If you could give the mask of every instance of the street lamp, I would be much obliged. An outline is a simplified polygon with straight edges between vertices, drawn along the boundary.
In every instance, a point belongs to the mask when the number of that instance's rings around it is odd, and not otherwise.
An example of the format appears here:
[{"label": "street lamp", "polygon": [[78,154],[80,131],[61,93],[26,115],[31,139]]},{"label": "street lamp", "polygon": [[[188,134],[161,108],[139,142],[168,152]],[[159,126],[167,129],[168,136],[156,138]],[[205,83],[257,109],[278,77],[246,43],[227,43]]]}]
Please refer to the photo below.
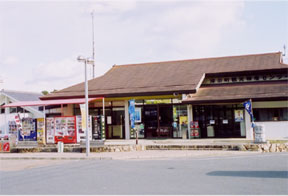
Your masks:
[{"label": "street lamp", "polygon": [[86,120],[86,156],[89,156],[90,151],[89,134],[89,129],[88,124],[89,116],[88,99],[88,89],[87,72],[87,63],[89,64],[93,64],[94,62],[94,60],[89,58],[86,58],[82,56],[78,56],[77,60],[80,62],[84,62],[85,66],[85,104]]}]

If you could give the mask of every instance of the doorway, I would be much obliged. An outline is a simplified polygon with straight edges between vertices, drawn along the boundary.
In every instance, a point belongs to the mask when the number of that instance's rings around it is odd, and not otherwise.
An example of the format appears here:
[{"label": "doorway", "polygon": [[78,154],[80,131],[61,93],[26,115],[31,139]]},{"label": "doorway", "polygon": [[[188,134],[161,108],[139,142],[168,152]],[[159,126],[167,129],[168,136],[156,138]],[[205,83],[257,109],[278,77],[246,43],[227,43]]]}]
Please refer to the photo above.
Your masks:
[{"label": "doorway", "polygon": [[170,138],[172,137],[172,133],[173,113],[173,109],[172,105],[147,105],[145,106],[144,107],[144,112],[143,118],[144,116],[145,132],[145,138]]}]

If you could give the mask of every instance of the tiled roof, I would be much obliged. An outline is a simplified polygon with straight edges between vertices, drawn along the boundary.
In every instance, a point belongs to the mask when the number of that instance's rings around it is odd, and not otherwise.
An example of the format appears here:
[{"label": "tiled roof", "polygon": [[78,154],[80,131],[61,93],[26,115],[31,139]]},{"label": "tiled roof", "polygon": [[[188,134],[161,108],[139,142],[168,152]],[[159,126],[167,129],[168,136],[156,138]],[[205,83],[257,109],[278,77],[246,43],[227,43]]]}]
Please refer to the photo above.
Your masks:
[{"label": "tiled roof", "polygon": [[211,102],[240,100],[255,99],[279,98],[288,99],[288,85],[287,81],[281,81],[283,82],[259,83],[225,85],[201,87],[195,94],[190,94],[187,99],[182,102],[184,103],[204,103]]},{"label": "tiled roof", "polygon": [[[253,71],[261,70],[284,69],[288,69],[287,65],[280,63],[281,52],[271,53],[251,55],[225,57],[185,60],[160,62],[136,64],[113,66],[107,73],[102,76],[89,81],[89,96],[103,96],[107,97],[139,95],[152,95],[156,93],[161,94],[170,94],[174,92],[181,93],[191,93],[196,92],[197,87],[199,87],[205,74]],[[40,98],[45,99],[79,97],[84,97],[84,83],[80,83]]]}]

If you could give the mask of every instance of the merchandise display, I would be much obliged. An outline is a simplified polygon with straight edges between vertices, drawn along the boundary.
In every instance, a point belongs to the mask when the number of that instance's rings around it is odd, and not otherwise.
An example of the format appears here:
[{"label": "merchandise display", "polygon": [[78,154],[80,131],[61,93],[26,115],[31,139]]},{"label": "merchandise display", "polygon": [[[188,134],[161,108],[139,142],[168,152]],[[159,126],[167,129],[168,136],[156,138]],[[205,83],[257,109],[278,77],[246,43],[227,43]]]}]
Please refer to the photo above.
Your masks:
[{"label": "merchandise display", "polygon": [[36,119],[28,118],[23,118],[22,121],[22,128],[23,129],[19,130],[18,140],[21,141],[37,141],[37,137],[36,126],[37,121]]},{"label": "merchandise display", "polygon": [[37,142],[41,144],[45,144],[46,143],[45,140],[45,123],[44,118],[38,118],[37,121]]},{"label": "merchandise display", "polygon": [[55,143],[57,143],[60,141],[66,143],[77,143],[76,123],[76,119],[75,116],[70,116],[72,117],[54,117],[55,123]]},{"label": "merchandise display", "polygon": [[54,139],[55,133],[54,135],[55,123],[54,118],[46,118],[46,123],[47,139],[47,143],[55,143]]},{"label": "merchandise display", "polygon": [[[76,116],[76,120],[77,134],[77,142],[84,141],[86,141],[86,134],[85,130],[82,130],[82,117],[80,116]],[[90,115],[89,117],[88,125],[89,129],[89,139],[91,142],[92,138],[92,118]]]}]

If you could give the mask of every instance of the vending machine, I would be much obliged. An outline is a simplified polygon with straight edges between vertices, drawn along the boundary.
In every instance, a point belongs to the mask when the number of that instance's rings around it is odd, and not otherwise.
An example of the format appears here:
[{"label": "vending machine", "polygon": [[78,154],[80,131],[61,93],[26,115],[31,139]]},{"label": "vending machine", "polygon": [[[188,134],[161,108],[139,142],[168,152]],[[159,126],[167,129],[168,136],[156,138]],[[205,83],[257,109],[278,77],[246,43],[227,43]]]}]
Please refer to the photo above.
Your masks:
[{"label": "vending machine", "polygon": [[104,116],[100,115],[96,116],[92,116],[92,136],[93,140],[96,140],[105,139],[105,125]]},{"label": "vending machine", "polygon": [[18,129],[16,122],[12,120],[13,121],[8,121],[8,125],[9,129],[8,127],[9,133],[10,136],[13,135],[16,137],[17,137],[17,133]]},{"label": "vending machine", "polygon": [[37,141],[39,144],[43,144],[47,143],[45,141],[45,129],[44,118],[38,118],[37,121]]},{"label": "vending machine", "polygon": [[55,142],[54,137],[55,139],[55,122],[54,118],[50,117],[51,118],[46,118],[46,133],[47,143],[54,144]]},{"label": "vending machine", "polygon": [[66,117],[56,117],[54,118],[55,122],[55,133],[54,140],[55,138],[55,143],[57,143],[60,141],[64,143],[77,143],[77,139],[76,124],[76,117],[74,116],[70,116]]},{"label": "vending machine", "polygon": [[[80,116],[76,116],[76,120],[77,134],[77,142],[84,141],[86,141],[86,134],[85,130],[82,130],[82,117]],[[92,118],[93,117],[89,116],[88,124],[89,130],[89,139],[91,142],[92,138]]]},{"label": "vending machine", "polygon": [[190,130],[191,130],[190,134],[191,138],[200,138],[200,133],[199,122],[197,121],[191,121],[190,124]]},{"label": "vending machine", "polygon": [[23,129],[19,130],[18,139],[20,141],[37,141],[37,121],[36,119],[28,118],[23,118],[22,121],[22,128]]}]

